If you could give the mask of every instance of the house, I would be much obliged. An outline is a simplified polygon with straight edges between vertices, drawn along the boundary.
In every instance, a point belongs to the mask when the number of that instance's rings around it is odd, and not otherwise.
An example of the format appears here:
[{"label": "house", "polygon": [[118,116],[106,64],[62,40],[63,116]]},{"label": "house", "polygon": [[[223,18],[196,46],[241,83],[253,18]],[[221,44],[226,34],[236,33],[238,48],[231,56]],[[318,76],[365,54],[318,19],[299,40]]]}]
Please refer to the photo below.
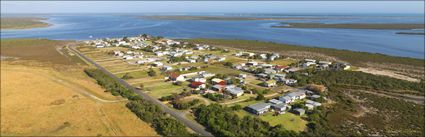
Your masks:
[{"label": "house", "polygon": [[332,69],[337,70],[347,70],[351,68],[350,64],[346,63],[338,63],[340,62],[336,63],[333,65],[332,64]]},{"label": "house", "polygon": [[311,104],[305,104],[305,105],[309,111],[310,110],[311,110],[315,107]]},{"label": "house", "polygon": [[134,57],[130,55],[125,55],[124,54],[123,59],[128,60],[134,59]]},{"label": "house", "polygon": [[164,53],[160,51],[156,52],[155,51],[155,55],[159,57],[164,56]]},{"label": "house", "polygon": [[301,108],[297,108],[293,110],[293,114],[294,113],[298,115],[300,115],[300,116],[305,114],[305,110]]},{"label": "house", "polygon": [[267,59],[267,54],[261,54],[259,55],[261,59]]},{"label": "house", "polygon": [[245,74],[239,74],[238,77],[244,79],[245,79],[247,75]]},{"label": "house", "polygon": [[215,74],[213,73],[203,73],[199,75],[203,76],[202,77],[206,78],[215,76]]},{"label": "house", "polygon": [[98,44],[97,43],[96,48],[104,48],[105,46],[105,44]]},{"label": "house", "polygon": [[169,79],[173,81],[185,81],[186,80],[185,77],[176,73],[170,73],[169,75]]},{"label": "house", "polygon": [[284,72],[289,73],[293,73],[297,71],[297,69],[295,68],[289,68],[284,70],[286,71]]},{"label": "house", "polygon": [[282,72],[287,68],[289,67],[286,66],[277,65],[273,68],[278,72]]},{"label": "house", "polygon": [[214,78],[210,81],[212,81],[212,84],[216,84],[225,85],[226,84],[224,80],[218,78]]},{"label": "house", "polygon": [[322,65],[320,64],[325,65],[331,65],[332,63],[333,62],[325,61],[319,61],[319,63],[317,64]]},{"label": "house", "polygon": [[247,107],[248,111],[255,114],[260,115],[266,112],[270,109],[271,105],[272,104],[266,103],[258,103],[256,104],[250,105]]},{"label": "house", "polygon": [[303,99],[307,96],[306,95],[304,90],[297,90],[299,91],[292,92],[285,95],[286,96],[290,97],[292,100],[301,99]]},{"label": "house", "polygon": [[320,95],[314,95],[316,94],[312,95],[309,97],[312,99],[317,99],[321,97]]},{"label": "house", "polygon": [[282,104],[283,102],[276,99],[272,99],[267,101],[269,102],[267,103],[276,104],[274,105],[278,104]]},{"label": "house", "polygon": [[246,65],[249,66],[257,66],[259,64],[257,62],[251,61],[252,62],[247,62]]},{"label": "house", "polygon": [[195,76],[191,78],[191,81],[194,82],[201,82],[205,83],[206,81],[206,79],[204,77],[200,76]]},{"label": "house", "polygon": [[275,74],[276,72],[276,70],[268,68],[266,68],[265,70],[264,68],[264,73],[267,74]]},{"label": "house", "polygon": [[192,63],[196,63],[196,60],[194,59],[187,59],[187,62]]},{"label": "house", "polygon": [[223,91],[226,86],[225,85],[221,85],[218,84],[214,85],[211,87],[212,90],[221,92],[222,91]]},{"label": "house", "polygon": [[310,62],[315,63],[316,61],[317,60],[310,59],[306,59],[303,61],[308,62]]},{"label": "house", "polygon": [[276,86],[276,81],[274,80],[267,80],[269,81],[264,81],[262,84],[263,86],[268,87],[272,87]]},{"label": "house", "polygon": [[295,85],[297,82],[297,80],[293,79],[285,79],[284,82],[285,84],[291,86],[291,85]]},{"label": "house", "polygon": [[194,88],[195,90],[199,90],[207,88],[206,87],[206,85],[202,82],[192,82],[190,85],[190,87]]},{"label": "house", "polygon": [[261,73],[260,74],[256,74],[257,77],[262,78],[267,78],[269,76],[267,74]]},{"label": "house", "polygon": [[239,96],[243,95],[244,92],[241,88],[234,85],[230,85],[225,87],[225,91],[233,96],[239,97]]},{"label": "house", "polygon": [[216,61],[220,62],[225,61],[226,58],[224,57],[220,57],[216,59],[218,60]]},{"label": "house", "polygon": [[281,57],[279,55],[273,54],[274,55],[270,56],[270,60],[269,58],[270,61],[274,61],[275,59]]},{"label": "house", "polygon": [[267,69],[269,69],[273,67],[273,65],[271,64],[261,64],[261,67]]},{"label": "house", "polygon": [[165,66],[161,68],[161,71],[169,71],[173,69],[171,66]]},{"label": "house", "polygon": [[211,93],[212,94],[216,93],[216,91],[207,89],[208,90],[203,91],[202,94],[206,94]]},{"label": "house", "polygon": [[274,108],[275,112],[279,113],[280,114],[284,114],[287,109],[287,105],[282,103],[280,104],[276,104],[271,106],[273,110]]},{"label": "house", "polygon": [[302,67],[306,68],[312,65],[315,65],[317,63],[313,62],[306,62],[302,64]]},{"label": "house", "polygon": [[310,100],[306,100],[305,103],[308,104],[309,104],[315,107],[321,106],[322,104],[318,102]]},{"label": "house", "polygon": [[293,101],[293,99],[291,97],[287,96],[282,96],[278,98],[280,99],[279,100],[286,104],[292,103]]},{"label": "house", "polygon": [[163,63],[161,62],[154,62],[153,61],[152,66],[157,67],[163,66]]}]

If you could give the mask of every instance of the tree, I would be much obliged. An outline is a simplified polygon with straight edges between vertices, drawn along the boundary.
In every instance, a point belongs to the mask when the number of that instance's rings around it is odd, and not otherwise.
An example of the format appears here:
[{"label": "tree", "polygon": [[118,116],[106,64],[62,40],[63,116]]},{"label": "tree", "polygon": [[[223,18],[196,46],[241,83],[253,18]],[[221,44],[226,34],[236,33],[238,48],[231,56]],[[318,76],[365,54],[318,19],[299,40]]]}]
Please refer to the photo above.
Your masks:
[{"label": "tree", "polygon": [[226,66],[231,67],[233,66],[233,63],[231,62],[226,62],[222,65]]},{"label": "tree", "polygon": [[256,98],[256,100],[260,101],[258,100],[264,100],[265,98],[263,94],[258,94]]},{"label": "tree", "polygon": [[144,89],[144,84],[143,83],[139,85],[139,87],[140,89]]},{"label": "tree", "polygon": [[155,71],[153,69],[149,69],[148,74],[150,77],[153,77],[157,75]]},{"label": "tree", "polygon": [[134,78],[128,74],[130,73],[125,73],[122,77],[122,79],[129,79]]}]

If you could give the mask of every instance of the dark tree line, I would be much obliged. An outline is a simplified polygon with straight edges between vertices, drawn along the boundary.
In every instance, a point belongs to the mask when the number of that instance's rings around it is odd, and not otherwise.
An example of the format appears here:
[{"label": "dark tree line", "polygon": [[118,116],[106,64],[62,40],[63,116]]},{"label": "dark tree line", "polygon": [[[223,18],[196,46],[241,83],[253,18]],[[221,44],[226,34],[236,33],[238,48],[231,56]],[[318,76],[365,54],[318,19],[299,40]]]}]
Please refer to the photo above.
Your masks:
[{"label": "dark tree line", "polygon": [[282,137],[301,136],[293,131],[286,130],[281,126],[270,126],[268,122],[262,121],[261,119],[250,116],[246,116],[242,118],[235,114],[233,112],[232,108],[227,108],[222,106],[218,104],[212,104],[208,106],[202,105],[194,109],[194,113],[198,122],[203,125],[209,130],[216,136],[235,137]]},{"label": "dark tree line", "polygon": [[184,125],[178,121],[174,119],[169,117],[163,112],[161,108],[153,104],[152,102],[144,100],[134,92],[126,88],[115,80],[104,73],[100,70],[96,69],[84,69],[85,73],[96,80],[98,84],[105,88],[107,92],[111,92],[114,96],[120,95],[123,97],[127,98],[131,101],[125,105],[141,119],[146,122],[151,123],[158,133],[165,136],[193,136],[193,134],[189,133]]}]

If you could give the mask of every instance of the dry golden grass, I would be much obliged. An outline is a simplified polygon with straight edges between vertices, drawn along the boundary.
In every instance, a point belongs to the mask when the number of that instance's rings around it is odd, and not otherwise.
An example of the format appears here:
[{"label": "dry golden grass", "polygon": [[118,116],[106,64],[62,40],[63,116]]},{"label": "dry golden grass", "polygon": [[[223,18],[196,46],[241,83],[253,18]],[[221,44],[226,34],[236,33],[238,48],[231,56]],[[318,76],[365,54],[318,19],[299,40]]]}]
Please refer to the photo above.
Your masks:
[{"label": "dry golden grass", "polygon": [[1,122],[1,135],[51,135],[94,136],[98,135],[115,136],[135,135],[140,136],[154,136],[158,134],[146,123],[140,120],[124,106],[125,102],[118,102],[112,103],[99,101],[77,91],[75,89],[81,89],[89,91],[94,94],[99,95],[98,97],[105,100],[117,100],[117,98],[106,93],[92,81],[76,68],[65,71],[58,71],[49,67],[40,67],[24,65],[17,65],[17,63],[9,63],[9,61],[2,61],[1,68]]},{"label": "dry golden grass", "polygon": [[113,96],[105,91],[83,72],[83,68],[88,67],[80,63],[82,61],[65,50],[61,50],[68,42],[39,39],[7,39],[1,41],[1,57],[11,57],[13,59],[1,60],[1,130],[0,135],[35,136],[95,136],[99,135],[110,136],[157,136],[155,130],[148,124],[142,121],[135,115],[125,107],[126,100],[120,97]]}]

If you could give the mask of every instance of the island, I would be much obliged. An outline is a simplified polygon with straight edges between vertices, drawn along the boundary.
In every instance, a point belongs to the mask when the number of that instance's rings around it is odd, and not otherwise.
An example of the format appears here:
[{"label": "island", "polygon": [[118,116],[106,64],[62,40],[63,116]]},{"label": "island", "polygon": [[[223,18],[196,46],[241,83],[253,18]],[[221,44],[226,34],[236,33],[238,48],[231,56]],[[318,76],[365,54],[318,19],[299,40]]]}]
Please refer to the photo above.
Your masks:
[{"label": "island", "polygon": [[393,24],[395,23],[387,24],[378,24],[364,23],[360,23],[340,24],[333,24],[315,23],[280,23],[283,25],[276,25],[271,27],[278,28],[329,28],[348,29],[390,29],[395,30],[399,29],[402,30],[421,29],[425,28],[424,26],[425,24]]},{"label": "island", "polygon": [[396,34],[409,35],[425,35],[425,33],[423,32],[396,32]]},{"label": "island", "polygon": [[38,28],[47,27],[51,25],[42,21],[47,19],[43,18],[33,17],[7,17],[3,18],[2,16],[1,21],[1,29],[23,29]]}]

